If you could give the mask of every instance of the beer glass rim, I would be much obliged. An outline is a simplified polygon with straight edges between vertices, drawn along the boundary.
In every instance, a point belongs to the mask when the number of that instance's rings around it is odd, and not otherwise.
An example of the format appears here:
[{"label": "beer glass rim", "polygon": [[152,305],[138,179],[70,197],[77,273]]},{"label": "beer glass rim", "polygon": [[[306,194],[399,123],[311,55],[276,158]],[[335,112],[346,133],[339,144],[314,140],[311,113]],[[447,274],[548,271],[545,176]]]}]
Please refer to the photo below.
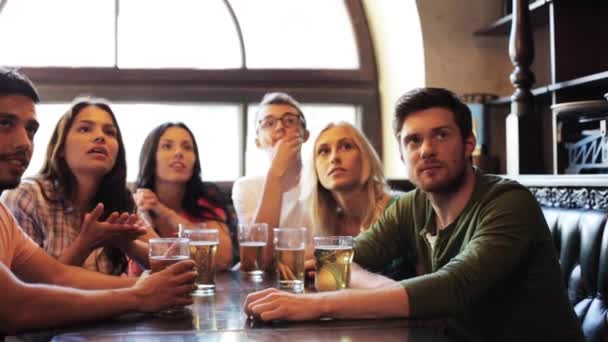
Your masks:
[{"label": "beer glass rim", "polygon": [[250,223],[248,224],[239,224],[237,231],[237,238],[239,243],[246,242],[266,242],[269,234],[268,229],[268,223]]},{"label": "beer glass rim", "polygon": [[182,232],[187,232],[204,233],[211,233],[218,232],[219,234],[219,229],[215,228],[190,228],[186,229],[183,229]]},{"label": "beer glass rim", "polygon": [[194,222],[192,223],[178,223],[178,228],[185,229],[207,229],[207,223],[205,222]]},{"label": "beer glass rim", "polygon": [[256,226],[260,226],[268,228],[268,224],[263,222],[259,222],[255,223],[239,223],[238,225],[239,229],[241,227],[249,228],[248,227]]},{"label": "beer glass rim", "polygon": [[194,244],[202,242],[219,243],[219,230],[214,228],[206,228],[202,229],[198,228],[196,229],[185,229],[181,231],[182,236],[189,240],[190,244]]},{"label": "beer glass rim", "polygon": [[294,231],[306,231],[306,228],[304,227],[277,227],[272,229],[274,230],[272,231],[277,232]]},{"label": "beer glass rim", "polygon": [[354,241],[354,237],[346,235],[344,236],[340,236],[334,235],[336,236],[317,236],[313,237],[313,244],[316,246],[348,246],[352,247]]}]

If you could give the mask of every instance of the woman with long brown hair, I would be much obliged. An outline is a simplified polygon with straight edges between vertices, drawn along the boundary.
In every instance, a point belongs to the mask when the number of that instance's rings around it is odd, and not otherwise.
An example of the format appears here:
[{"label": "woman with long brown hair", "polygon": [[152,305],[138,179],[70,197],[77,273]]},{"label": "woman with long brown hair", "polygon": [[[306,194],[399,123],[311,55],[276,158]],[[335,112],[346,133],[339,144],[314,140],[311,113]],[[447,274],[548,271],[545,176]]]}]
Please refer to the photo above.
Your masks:
[{"label": "woman with long brown hair", "polygon": [[3,193],[3,201],[12,212],[22,228],[46,251],[63,263],[80,266],[108,274],[122,274],[126,269],[128,256],[147,266],[147,244],[136,239],[148,232],[134,213],[135,206],[132,196],[126,186],[126,166],[125,149],[116,118],[108,103],[101,99],[91,98],[78,98],[61,118],[56,126],[47,149],[45,161],[40,173],[31,179],[23,181],[17,189]]},{"label": "woman with long brown hair", "polygon": [[234,213],[228,208],[228,200],[218,187],[211,183],[203,181],[198,145],[192,131],[183,123],[166,122],[153,129],[146,138],[140,154],[140,168],[136,182],[137,190],[135,197],[138,208],[147,218],[148,223],[161,236],[166,237],[177,236],[179,225],[190,225],[196,223],[204,223],[206,227],[218,229],[219,235],[219,246],[217,254],[217,268],[221,270],[227,269],[236,257],[236,221]]}]

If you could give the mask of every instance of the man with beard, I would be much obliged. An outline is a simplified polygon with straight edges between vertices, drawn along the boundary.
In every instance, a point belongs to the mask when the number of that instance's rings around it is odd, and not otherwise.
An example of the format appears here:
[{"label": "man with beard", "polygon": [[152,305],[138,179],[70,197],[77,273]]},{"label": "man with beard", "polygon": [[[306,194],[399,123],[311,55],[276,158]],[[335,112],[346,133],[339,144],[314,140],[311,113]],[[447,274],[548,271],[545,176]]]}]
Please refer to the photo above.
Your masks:
[{"label": "man with beard", "polygon": [[526,188],[513,181],[483,174],[471,165],[471,155],[475,146],[470,110],[450,91],[438,88],[422,88],[408,92],[398,100],[394,121],[394,133],[399,142],[401,158],[405,165],[409,178],[418,188],[403,196],[369,229],[356,238],[354,250],[355,262],[372,272],[378,270],[397,257],[411,255],[416,262],[417,277],[394,282],[356,268],[352,273],[351,287],[368,288],[296,296],[270,289],[249,295],[244,305],[247,315],[264,320],[309,320],[323,317],[344,318],[373,318],[396,317],[429,318],[439,317],[447,319],[446,333],[461,340],[484,341],[583,341],[580,326],[567,298],[553,241],[540,208],[535,199]]},{"label": "man with beard", "polygon": [[[25,330],[46,328],[103,318],[132,311],[152,312],[171,307],[192,304],[190,294],[195,288],[193,283],[197,273],[193,271],[194,264],[192,260],[182,261],[139,281],[134,278],[110,276],[63,264],[51,257],[25,234],[4,205],[0,205],[0,341],[3,334]],[[15,71],[0,67],[0,192],[18,185],[22,175],[29,163],[33,149],[33,139],[39,125],[36,118],[35,103],[39,102],[37,92],[29,79]],[[118,228],[126,228],[129,224],[125,222],[113,225]]]}]

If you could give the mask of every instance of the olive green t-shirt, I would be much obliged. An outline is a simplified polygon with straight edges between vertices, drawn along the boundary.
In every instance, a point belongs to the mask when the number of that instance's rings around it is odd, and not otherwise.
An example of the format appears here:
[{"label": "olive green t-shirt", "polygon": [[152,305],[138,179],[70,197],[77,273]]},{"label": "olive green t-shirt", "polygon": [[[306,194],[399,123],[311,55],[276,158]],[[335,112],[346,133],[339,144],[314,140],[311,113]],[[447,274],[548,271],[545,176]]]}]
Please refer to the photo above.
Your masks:
[{"label": "olive green t-shirt", "polygon": [[483,175],[476,171],[476,182],[472,196],[464,209],[454,222],[437,233],[434,249],[430,245],[425,234],[435,231],[435,214],[425,194],[417,189],[404,195],[382,215],[372,227],[355,239],[355,262],[372,271],[380,269],[395,258],[406,256],[415,260],[419,276],[401,281],[401,285],[408,291],[411,317],[421,318],[442,317],[448,319],[448,334],[473,341],[583,341],[580,325],[568,300],[552,238],[539,205],[528,190],[516,182],[489,175]]}]

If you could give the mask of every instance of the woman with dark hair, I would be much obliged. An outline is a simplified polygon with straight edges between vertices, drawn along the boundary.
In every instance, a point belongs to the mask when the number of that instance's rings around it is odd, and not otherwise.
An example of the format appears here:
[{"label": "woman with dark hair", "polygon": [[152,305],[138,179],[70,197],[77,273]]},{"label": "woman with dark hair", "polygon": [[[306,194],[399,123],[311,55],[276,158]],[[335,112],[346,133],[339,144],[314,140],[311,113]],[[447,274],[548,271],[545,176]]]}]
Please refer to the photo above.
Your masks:
[{"label": "woman with dark hair", "polygon": [[13,214],[21,226],[43,249],[63,263],[87,268],[108,274],[122,274],[127,268],[127,255],[147,266],[147,243],[136,240],[147,232],[136,214],[133,198],[126,186],[126,158],[122,137],[115,116],[110,107],[104,100],[92,98],[78,98],[61,118],[55,128],[48,146],[45,161],[40,174],[33,178],[22,182],[17,189],[3,193],[3,201]]},{"label": "woman with dark hair", "polygon": [[235,220],[227,206],[227,200],[217,186],[202,181],[198,146],[190,129],[184,123],[165,123],[152,130],[146,138],[140,154],[140,168],[136,184],[138,189],[135,196],[138,209],[146,218],[147,224],[153,227],[160,236],[167,237],[177,235],[179,225],[204,222],[207,228],[218,228],[220,241],[217,256],[217,269],[227,269],[233,263],[233,245]]}]

